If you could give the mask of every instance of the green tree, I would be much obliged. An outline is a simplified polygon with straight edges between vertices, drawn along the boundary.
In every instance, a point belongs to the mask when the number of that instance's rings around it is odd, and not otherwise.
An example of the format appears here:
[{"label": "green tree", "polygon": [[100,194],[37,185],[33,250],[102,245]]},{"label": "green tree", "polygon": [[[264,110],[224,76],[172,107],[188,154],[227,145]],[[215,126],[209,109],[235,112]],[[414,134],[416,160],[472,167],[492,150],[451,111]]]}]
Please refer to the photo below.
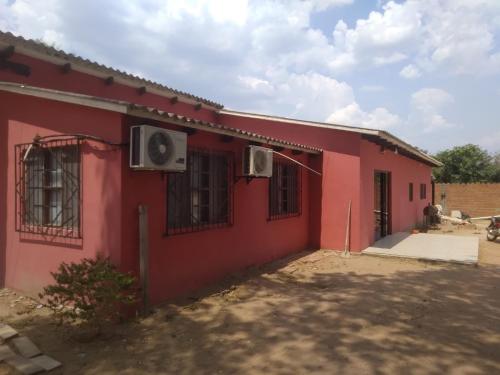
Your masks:
[{"label": "green tree", "polygon": [[500,152],[494,156],[495,174],[493,180],[495,182],[500,183]]},{"label": "green tree", "polygon": [[468,144],[467,145],[454,147],[454,148],[442,151],[436,154],[434,157],[443,163],[443,167],[435,168],[433,172],[436,182],[447,183],[463,183],[486,182],[494,182],[498,169],[493,157],[489,155],[487,151],[482,149],[478,145]]}]

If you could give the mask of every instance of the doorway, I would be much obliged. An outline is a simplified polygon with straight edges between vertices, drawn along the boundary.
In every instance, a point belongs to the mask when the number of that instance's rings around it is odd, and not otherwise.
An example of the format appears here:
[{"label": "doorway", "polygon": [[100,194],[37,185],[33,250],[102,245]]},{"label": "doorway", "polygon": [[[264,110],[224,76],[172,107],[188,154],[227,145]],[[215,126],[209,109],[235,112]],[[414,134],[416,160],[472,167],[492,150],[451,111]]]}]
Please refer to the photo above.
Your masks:
[{"label": "doorway", "polygon": [[374,211],[375,233],[375,241],[386,236],[391,233],[391,173],[383,171],[375,171],[374,176]]}]

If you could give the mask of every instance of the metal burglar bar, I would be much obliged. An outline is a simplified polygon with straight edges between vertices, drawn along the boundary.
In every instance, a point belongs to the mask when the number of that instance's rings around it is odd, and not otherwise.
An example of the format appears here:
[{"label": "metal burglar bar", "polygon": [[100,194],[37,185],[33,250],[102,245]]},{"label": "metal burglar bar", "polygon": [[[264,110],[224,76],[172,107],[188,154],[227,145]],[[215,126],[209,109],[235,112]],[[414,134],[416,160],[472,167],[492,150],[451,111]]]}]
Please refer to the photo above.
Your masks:
[{"label": "metal burglar bar", "polygon": [[233,158],[231,153],[199,150],[189,150],[187,158],[187,168],[185,172],[168,174],[167,195],[167,235],[186,233],[208,229],[227,226],[232,224],[232,183]]},{"label": "metal burglar bar", "polygon": [[47,235],[70,238],[81,238],[81,227],[80,180],[81,172],[80,141],[75,139],[66,139],[64,140],[55,140],[38,144],[23,144],[15,146],[16,180],[16,200],[15,204],[16,218],[16,228],[18,232]]},{"label": "metal burglar bar", "polygon": [[269,182],[269,219],[273,220],[288,217],[301,215],[301,197],[302,183],[300,170],[296,164],[292,164],[286,161],[276,158],[273,162],[273,174]]}]

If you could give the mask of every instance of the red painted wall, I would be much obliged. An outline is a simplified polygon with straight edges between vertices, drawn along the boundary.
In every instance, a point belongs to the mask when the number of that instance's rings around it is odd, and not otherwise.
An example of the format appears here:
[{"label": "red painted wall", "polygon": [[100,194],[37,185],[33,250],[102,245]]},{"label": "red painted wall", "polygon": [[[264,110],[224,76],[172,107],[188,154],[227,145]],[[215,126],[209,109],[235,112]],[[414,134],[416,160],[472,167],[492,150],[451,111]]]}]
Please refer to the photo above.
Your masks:
[{"label": "red painted wall", "polygon": [[[127,267],[132,269],[137,266],[138,252],[138,204],[147,204],[149,211],[150,272],[151,298],[154,303],[204,286],[230,273],[252,265],[261,264],[294,252],[310,248],[309,227],[309,180],[306,172],[302,169],[302,212],[300,216],[268,221],[268,179],[256,179],[247,184],[244,178],[233,184],[233,226],[185,234],[165,236],[166,214],[166,187],[168,176],[164,177],[158,172],[132,171],[125,162],[122,171],[123,201],[122,242],[126,256],[123,260]],[[218,135],[202,132],[197,133],[188,137],[188,147],[229,151],[234,154],[237,175],[241,167],[241,154],[247,142],[238,140],[228,143],[222,143]],[[303,162],[307,162],[308,155],[293,156],[289,151],[285,153]],[[124,123],[124,134],[128,132],[130,122]]]},{"label": "red painted wall", "polygon": [[[266,135],[323,149],[321,200],[320,216],[311,220],[311,231],[320,231],[320,247],[340,250],[344,248],[349,200],[352,201],[350,246],[352,251],[360,251],[374,242],[373,199],[373,169],[392,171],[392,226],[393,232],[407,230],[423,220],[422,210],[431,199],[430,175],[432,168],[403,156],[387,153],[382,156],[377,145],[361,139],[359,134],[304,125],[225,114],[219,114],[219,122],[226,125],[247,130]],[[421,182],[427,184],[427,200],[419,200],[419,186]],[[410,204],[408,200],[408,185],[409,181],[414,181],[414,201]]]},{"label": "red painted wall", "polygon": [[15,54],[10,60],[28,65],[31,69],[31,75],[28,77],[17,75],[8,70],[0,70],[0,81],[4,81],[20,83],[33,86],[77,93],[112,99],[117,99],[133,103],[152,106],[167,111],[212,122],[215,121],[215,115],[213,111],[204,108],[200,110],[196,111],[193,105],[179,101],[175,104],[171,104],[169,98],[151,93],[147,93],[140,95],[136,89],[125,85],[115,83],[111,85],[106,85],[103,79],[75,71],[71,71],[67,73],[63,73],[60,66],[19,54]]},{"label": "red painted wall", "polygon": [[[98,144],[86,145],[83,160],[83,241],[31,237],[15,232],[14,195],[14,167],[12,162],[15,144],[29,142],[37,135],[78,132],[101,136],[113,141],[128,140],[129,121],[118,114],[18,95],[1,93],[0,124],[4,133],[8,133],[7,142],[8,154],[0,154],[0,160],[8,165],[6,183],[6,223],[5,280],[7,286],[35,293],[51,279],[49,272],[55,270],[61,261],[72,262],[84,257],[93,257],[98,250],[107,253],[124,269],[138,271],[137,207],[140,202],[149,206],[151,261],[151,297],[156,302],[199,287],[249,265],[259,264],[309,247],[312,242],[319,241],[320,232],[316,231],[316,241],[309,237],[309,225],[317,216],[309,215],[309,176],[302,170],[302,212],[301,216],[272,221],[267,220],[268,198],[268,180],[255,180],[248,184],[242,179],[234,185],[234,222],[231,227],[169,237],[164,236],[166,217],[166,179],[159,173],[131,171],[128,167],[128,151],[105,150]],[[12,60],[30,65],[32,72],[30,77],[21,77],[4,70],[0,71],[0,81],[10,81],[40,87],[76,92],[155,106],[165,110],[210,121],[215,121],[214,112],[204,109],[195,112],[193,106],[179,102],[172,106],[167,98],[147,93],[141,96],[134,89],[121,85],[106,86],[101,79],[73,71],[67,74],[61,72],[60,67],[21,55],[15,55]],[[188,138],[191,146],[234,151],[236,166],[241,164],[240,156],[246,142],[238,140],[228,144],[220,142],[218,136],[201,132]],[[315,184],[317,208],[321,197],[321,179],[316,179]],[[308,155],[293,156],[307,163]],[[314,161],[321,167],[321,155]]]},{"label": "red painted wall", "polygon": [[[6,266],[5,259],[6,238],[7,202],[7,176],[8,154],[8,149],[7,145],[8,137],[8,117],[6,111],[0,111],[0,287],[3,287],[5,283],[5,272]],[[2,105],[0,102],[0,108]]]},{"label": "red painted wall", "polygon": [[[92,142],[83,145],[82,166],[82,182],[83,240],[73,240],[15,232],[15,206],[14,145],[31,141],[35,135],[65,134],[77,132],[100,136],[114,142],[128,139],[128,130],[131,122],[142,123],[141,119],[125,120],[120,114],[13,94],[0,93],[0,107],[2,130],[8,129],[7,145],[6,212],[6,219],[5,284],[9,287],[35,293],[52,280],[50,274],[62,262],[77,261],[84,257],[93,257],[99,251],[108,255],[124,269],[138,272],[138,231],[137,208],[140,203],[149,205],[150,274],[151,298],[154,303],[206,285],[230,273],[251,265],[260,264],[309,247],[309,177],[302,171],[302,212],[300,216],[268,222],[268,179],[254,180],[248,184],[243,179],[234,184],[233,223],[230,227],[168,237],[164,236],[166,220],[166,178],[159,172],[133,172],[128,166],[128,148],[118,149]],[[223,144],[218,136],[203,131],[189,137],[189,146],[219,150],[227,150],[234,153],[237,172],[241,163],[241,154],[246,142],[239,140]],[[289,151],[288,155],[307,163],[308,155],[293,156]]]},{"label": "red painted wall", "polygon": [[[165,237],[167,178],[156,172],[139,172],[128,169],[128,153],[93,143],[84,145],[83,166],[83,240],[50,242],[45,238],[31,238],[14,231],[14,144],[30,142],[35,135],[77,132],[89,133],[115,141],[128,141],[129,125],[143,121],[104,111],[12,94],[0,93],[0,163],[8,167],[0,169],[0,218],[7,224],[0,227],[0,251],[4,242],[6,250],[0,255],[5,271],[6,286],[37,292],[41,286],[50,281],[49,271],[54,270],[61,261],[75,261],[102,251],[109,255],[124,269],[138,272],[138,204],[149,205],[150,269],[151,298],[155,302],[198,288],[244,267],[265,262],[308,247],[343,249],[346,229],[348,204],[352,201],[351,232],[351,250],[361,250],[373,242],[373,170],[378,169],[392,171],[392,232],[409,229],[422,219],[422,209],[431,198],[430,168],[405,157],[388,152],[381,154],[378,146],[363,140],[359,134],[322,128],[220,114],[204,109],[196,112],[192,105],[180,103],[172,105],[167,98],[147,93],[141,96],[135,89],[116,84],[107,87],[101,79],[77,72],[62,74],[60,67],[16,54],[12,60],[31,65],[32,73],[27,79],[1,69],[0,81],[11,81],[36,86],[81,93],[154,106],[161,109],[324,149],[323,155],[312,157],[305,154],[293,157],[322,172],[322,178],[302,169],[302,216],[273,221],[267,221],[268,197],[268,180],[255,180],[248,184],[242,179],[234,185],[234,221],[231,227]],[[239,140],[223,144],[217,135],[199,131],[188,139],[189,146],[234,152],[237,167],[241,164],[240,155],[246,142]],[[427,183],[427,200],[419,200],[419,185],[422,181]],[[414,181],[414,202],[408,202],[408,184]]]},{"label": "red painted wall", "polygon": [[[361,219],[361,247],[365,248],[374,242],[374,217],[373,213],[374,207],[374,174],[375,170],[391,172],[392,205],[392,232],[408,231],[423,221],[423,209],[432,201],[431,178],[431,168],[423,164],[408,158],[397,155],[387,150],[382,153],[379,146],[362,139],[361,144],[361,210],[362,214]],[[426,183],[427,199],[420,199],[420,183]],[[409,201],[409,182],[413,182],[413,202]]]},{"label": "red painted wall", "polygon": [[15,232],[15,178],[14,145],[30,142],[36,134],[42,136],[54,134],[78,132],[100,136],[113,141],[121,141],[121,115],[115,113],[30,97],[0,92],[0,126],[2,133],[8,136],[2,140],[7,146],[1,150],[2,156],[6,150],[8,160],[2,159],[2,170],[6,170],[7,177],[1,181],[6,183],[6,210],[2,209],[0,214],[6,219],[2,224],[6,232],[6,242],[4,248],[5,286],[34,293],[39,292],[41,287],[52,280],[49,271],[54,271],[61,262],[77,261],[83,257],[93,257],[98,251],[110,256],[119,264],[121,256],[121,229],[118,224],[121,218],[121,151],[93,142],[86,142],[82,148],[82,180],[83,240],[72,240]]},{"label": "red painted wall", "polygon": [[360,227],[360,207],[359,203],[360,191],[360,135],[352,132],[336,131],[328,129],[296,124],[286,123],[225,114],[220,114],[218,120],[222,124],[306,145],[318,147],[324,150],[321,167],[322,177],[310,176],[310,179],[321,179],[321,208],[316,210],[315,217],[311,221],[311,232],[320,232],[319,247],[323,248],[340,250],[344,248],[349,201],[353,202],[352,207],[350,244],[352,250],[361,250]]}]

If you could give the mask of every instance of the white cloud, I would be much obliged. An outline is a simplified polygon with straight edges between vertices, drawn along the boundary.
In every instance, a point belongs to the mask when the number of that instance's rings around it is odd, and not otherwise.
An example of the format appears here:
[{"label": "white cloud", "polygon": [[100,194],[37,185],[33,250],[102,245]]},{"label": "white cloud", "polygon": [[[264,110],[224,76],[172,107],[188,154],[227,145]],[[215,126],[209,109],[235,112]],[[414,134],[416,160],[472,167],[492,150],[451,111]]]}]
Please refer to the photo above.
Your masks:
[{"label": "white cloud", "polygon": [[394,52],[389,55],[385,56],[378,56],[374,57],[374,61],[375,65],[379,66],[382,65],[387,65],[396,63],[401,61],[407,59],[407,55],[406,55],[402,53]]},{"label": "white cloud", "polygon": [[455,127],[455,125],[447,119],[442,113],[448,105],[454,103],[454,97],[444,90],[436,88],[424,88],[412,94],[411,101],[411,112],[409,118],[409,124],[416,126],[421,127],[424,132],[428,133],[443,129]]},{"label": "white cloud", "polygon": [[486,136],[480,137],[476,144],[478,144],[482,147],[486,148],[489,152],[494,153],[499,153],[500,151],[500,130],[495,130],[497,131],[491,132]]},{"label": "white cloud", "polygon": [[[335,59],[336,53],[326,35],[310,26],[310,14],[333,7],[350,4],[352,0],[271,1],[221,0],[178,1],[148,0],[137,2],[114,0],[106,3],[106,12],[102,12],[102,2],[95,0],[75,3],[58,0],[39,2],[31,0],[17,0],[0,18],[16,20],[13,30],[27,37],[38,38],[69,51],[129,71],[142,73],[149,78],[161,81],[170,86],[218,100],[231,107],[323,121],[334,111],[354,101],[352,89],[348,84],[332,78],[332,74],[344,64]],[[92,18],[92,28],[87,22]]]},{"label": "white cloud", "polygon": [[402,69],[399,74],[402,77],[408,79],[413,79],[417,78],[421,76],[421,72],[420,71],[415,65],[411,64],[409,64]]},{"label": "white cloud", "polygon": [[[244,108],[252,112],[263,112],[299,118],[313,119],[345,125],[385,129],[394,128],[402,122],[399,117],[391,113],[385,108],[379,107],[370,112],[363,111],[356,99],[352,88],[346,83],[315,73],[285,75],[274,71],[271,76],[266,79],[254,77],[240,77],[241,84],[254,93],[255,97],[262,98],[261,102],[252,99],[252,103],[259,103],[258,107]],[[369,87],[376,91],[383,89],[379,87]]]},{"label": "white cloud", "polygon": [[417,41],[421,24],[421,15],[414,4],[406,5],[390,2],[383,6],[383,13],[374,11],[370,13],[367,19],[358,19],[354,28],[348,28],[345,22],[341,20],[336,24],[333,34],[334,43],[337,58],[349,61],[353,64],[370,64],[381,65],[399,62],[407,57],[408,46]]},{"label": "white cloud", "polygon": [[364,85],[360,87],[360,90],[366,92],[381,92],[385,90],[385,87],[381,85]]},{"label": "white cloud", "polygon": [[[500,70],[500,55],[494,41],[500,29],[500,0],[429,0],[385,1],[366,17],[351,24],[340,20],[334,26],[333,35],[327,35],[310,21],[315,13],[337,6],[351,4],[353,0],[197,0],[144,0],[137,2],[122,0],[108,0],[104,6],[101,0],[74,2],[59,0],[0,0],[0,28],[44,41],[88,58],[162,82],[170,86],[221,102],[230,107],[321,121],[329,120],[353,125],[394,129],[403,132],[415,130],[428,132],[453,126],[449,111],[453,98],[434,91],[421,90],[413,95],[408,103],[402,95],[405,91],[400,85],[410,83],[403,80],[390,81],[390,73],[409,79],[431,74],[442,77],[457,74],[498,74]],[[363,92],[386,92],[378,98],[374,95],[363,95],[363,100],[373,100],[369,106],[357,99],[346,77],[354,80]],[[401,118],[386,108],[397,108]],[[384,98],[390,98],[392,107],[382,102]],[[398,109],[408,107],[406,114]],[[362,85],[371,81],[378,85]]]},{"label": "white cloud", "polygon": [[348,5],[353,3],[354,0],[310,0],[310,1],[313,5],[313,9],[317,11],[323,11],[331,7]]},{"label": "white cloud", "polygon": [[253,94],[252,107],[244,107],[245,110],[262,112],[293,117],[323,121],[334,111],[348,105],[354,101],[353,89],[347,84],[317,73],[297,74],[288,74],[281,72],[269,72],[266,79],[254,77],[240,77],[241,84]]},{"label": "white cloud", "polygon": [[394,63],[407,59],[412,60],[411,68],[401,70],[401,76],[414,78],[417,70],[429,72],[439,69],[449,74],[494,74],[500,72],[500,53],[494,49],[494,34],[500,27],[500,2],[493,0],[408,0],[401,3],[390,1],[382,6],[381,11],[372,11],[366,19],[359,19],[353,28],[348,28],[344,20],[338,22],[333,33],[334,45],[337,60],[348,61],[351,68],[355,65],[380,65]]},{"label": "white cloud", "polygon": [[393,128],[401,124],[401,119],[396,115],[391,113],[385,108],[379,107],[370,112],[366,112],[361,109],[358,103],[354,102],[332,113],[327,120],[329,122],[345,125],[356,126],[378,129],[388,129]]}]

